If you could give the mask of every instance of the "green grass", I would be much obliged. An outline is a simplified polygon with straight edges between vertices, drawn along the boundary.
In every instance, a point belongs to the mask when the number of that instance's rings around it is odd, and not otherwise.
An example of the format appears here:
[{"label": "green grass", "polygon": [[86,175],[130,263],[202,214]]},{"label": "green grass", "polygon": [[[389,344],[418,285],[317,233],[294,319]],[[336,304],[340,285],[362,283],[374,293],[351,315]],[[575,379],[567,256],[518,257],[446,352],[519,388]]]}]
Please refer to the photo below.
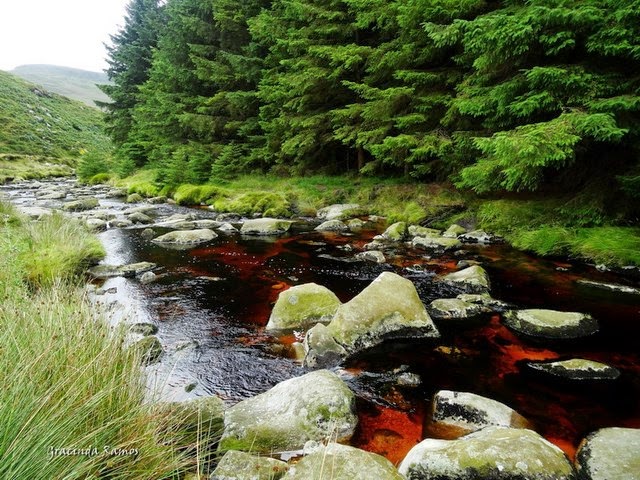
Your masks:
[{"label": "green grass", "polygon": [[74,174],[72,163],[68,160],[32,155],[10,154],[0,154],[0,183],[5,183],[9,181],[32,180],[36,180],[51,177],[59,177],[70,176]]},{"label": "green grass", "polygon": [[156,182],[157,171],[152,169],[143,169],[145,170],[140,170],[133,175],[115,182],[117,186],[126,188],[129,194],[137,193],[145,197],[153,197],[160,194],[160,189]]},{"label": "green grass", "polygon": [[60,159],[78,159],[85,151],[109,151],[111,142],[102,130],[102,114],[98,109],[89,107],[79,102],[51,93],[10,74],[0,71],[0,154],[18,154]]},{"label": "green grass", "polygon": [[[176,444],[176,426],[181,420],[145,403],[144,381],[139,367],[141,361],[139,349],[123,347],[123,332],[110,326],[83,295],[81,285],[74,280],[79,267],[99,253],[95,240],[81,230],[81,226],[54,216],[34,224],[20,217],[11,206],[0,203],[0,409],[0,479],[86,479],[90,478],[141,479],[179,478],[196,463],[180,452],[194,452],[195,446]],[[97,449],[88,455],[52,456],[53,449]],[[104,454],[105,448],[127,450],[138,454],[112,456]]]}]

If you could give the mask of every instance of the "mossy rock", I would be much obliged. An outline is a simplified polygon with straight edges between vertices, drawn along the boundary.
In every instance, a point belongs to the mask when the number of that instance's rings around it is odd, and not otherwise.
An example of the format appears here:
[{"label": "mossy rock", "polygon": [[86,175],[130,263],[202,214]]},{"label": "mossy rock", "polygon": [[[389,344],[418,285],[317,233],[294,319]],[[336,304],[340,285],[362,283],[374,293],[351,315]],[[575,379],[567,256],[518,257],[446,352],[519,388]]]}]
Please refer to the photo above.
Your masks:
[{"label": "mossy rock", "polygon": [[304,457],[292,467],[284,478],[288,480],[369,480],[400,480],[404,479],[390,461],[379,455],[353,447],[336,443],[330,443],[325,447],[321,447]]},{"label": "mossy rock", "polygon": [[580,338],[592,335],[598,331],[598,323],[594,318],[587,314],[576,312],[566,312],[544,309],[528,309],[524,310],[513,310],[505,313],[503,319],[505,325],[518,333],[534,338],[551,339],[571,339]]},{"label": "mossy rock", "polygon": [[138,203],[143,201],[143,197],[139,194],[137,193],[133,193],[129,195],[128,195],[126,199],[126,203]]},{"label": "mossy rock", "polygon": [[407,479],[475,480],[480,479],[503,480],[573,480],[575,473],[572,465],[561,450],[531,430],[490,426],[455,440],[426,439],[412,448],[400,465],[399,470]]},{"label": "mossy rock", "polygon": [[236,450],[260,453],[268,453],[301,449],[308,440],[321,441],[331,438],[346,442],[353,434],[357,423],[357,418],[354,412],[355,404],[355,396],[343,381],[335,374],[326,370],[321,370],[281,382],[268,391],[243,401],[228,409],[225,415],[224,432],[219,447],[219,451]]},{"label": "mossy rock", "polygon": [[162,245],[183,245],[190,246],[205,243],[218,237],[218,235],[213,231],[209,229],[197,229],[195,230],[180,230],[167,233],[152,240],[152,242]]},{"label": "mossy rock", "polygon": [[317,218],[323,220],[343,220],[362,215],[363,211],[359,204],[334,204],[317,210]]},{"label": "mossy rock", "polygon": [[390,241],[398,242],[402,241],[407,237],[408,233],[408,228],[406,222],[396,222],[388,227],[382,235],[386,239]]},{"label": "mossy rock", "polygon": [[392,272],[384,272],[353,299],[339,307],[333,319],[327,328],[333,338],[351,354],[378,344],[388,338],[419,338],[438,337],[439,334],[420,299],[412,282]]},{"label": "mossy rock", "polygon": [[247,235],[263,235],[267,236],[272,235],[280,235],[289,231],[293,222],[291,221],[272,218],[262,218],[258,219],[254,219],[245,221],[241,228],[240,233]]},{"label": "mossy rock", "polygon": [[458,236],[466,233],[467,229],[457,224],[453,224],[448,227],[448,228],[442,235],[445,237],[453,238],[457,238]]},{"label": "mossy rock", "polygon": [[272,311],[266,329],[270,330],[281,330],[302,328],[320,322],[329,322],[341,304],[337,296],[326,287],[313,283],[294,286],[280,293]]},{"label": "mossy rock", "polygon": [[220,461],[211,476],[209,480],[278,480],[284,476],[289,468],[287,463],[268,457],[262,457],[239,451],[227,451]]},{"label": "mossy rock", "polygon": [[461,242],[455,238],[449,238],[437,236],[415,236],[412,241],[412,246],[415,248],[421,248],[429,250],[442,250],[446,251],[450,250],[454,250],[462,246]]},{"label": "mossy rock", "polygon": [[309,330],[305,336],[303,345],[304,351],[304,357],[303,362],[306,368],[322,368],[331,367],[340,364],[347,356],[347,351],[340,345],[335,340],[325,325],[319,323]]},{"label": "mossy rock", "polygon": [[576,455],[576,466],[580,480],[637,480],[640,476],[640,429],[626,428],[603,428],[588,435],[581,444]]},{"label": "mossy rock", "polygon": [[414,237],[437,237],[441,235],[441,230],[414,225],[408,226],[408,232],[409,236]]},{"label": "mossy rock", "polygon": [[99,203],[98,199],[91,197],[80,199],[63,204],[63,210],[72,212],[76,212],[90,210],[98,207]]},{"label": "mossy rock", "polygon": [[322,232],[342,232],[349,231],[349,227],[345,223],[340,220],[327,220],[316,227],[314,230]]},{"label": "mossy rock", "polygon": [[441,279],[444,283],[464,289],[468,293],[487,293],[490,289],[490,282],[489,277],[485,269],[478,265],[474,265],[459,271],[444,275]]},{"label": "mossy rock", "polygon": [[122,276],[127,277],[133,277],[152,270],[158,266],[154,263],[148,262],[139,262],[135,263],[117,266],[105,264],[97,265],[89,269],[88,273],[95,278],[99,278],[103,279]]},{"label": "mossy rock", "polygon": [[484,314],[490,313],[492,310],[480,304],[467,302],[459,298],[449,298],[445,299],[437,299],[431,302],[428,308],[431,317],[436,320],[471,320],[476,319]]},{"label": "mossy rock", "polygon": [[144,322],[140,322],[132,325],[128,328],[131,333],[139,334],[145,336],[155,335],[158,331],[158,327],[153,324]]}]

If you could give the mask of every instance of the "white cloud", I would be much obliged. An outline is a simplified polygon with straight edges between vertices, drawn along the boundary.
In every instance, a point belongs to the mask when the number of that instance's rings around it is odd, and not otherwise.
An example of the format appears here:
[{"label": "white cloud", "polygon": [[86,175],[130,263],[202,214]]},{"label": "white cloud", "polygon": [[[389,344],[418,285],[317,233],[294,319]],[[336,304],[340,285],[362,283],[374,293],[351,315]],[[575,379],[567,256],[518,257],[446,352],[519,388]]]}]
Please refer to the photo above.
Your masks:
[{"label": "white cloud", "polygon": [[125,8],[130,0],[0,0],[0,70],[9,70],[23,64],[49,64],[73,67],[96,71],[106,68],[104,43],[109,42],[109,35],[115,33],[124,22]]}]

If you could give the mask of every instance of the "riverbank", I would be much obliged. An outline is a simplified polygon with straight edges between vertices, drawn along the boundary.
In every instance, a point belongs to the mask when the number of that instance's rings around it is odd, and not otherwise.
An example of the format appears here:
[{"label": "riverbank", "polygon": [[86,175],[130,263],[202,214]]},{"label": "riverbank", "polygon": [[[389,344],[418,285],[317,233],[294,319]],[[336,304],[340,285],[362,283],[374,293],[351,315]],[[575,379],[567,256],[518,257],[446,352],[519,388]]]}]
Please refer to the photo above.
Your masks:
[{"label": "riverbank", "polygon": [[[461,192],[448,183],[408,183],[402,179],[385,179],[366,177],[332,176],[311,176],[307,177],[243,176],[235,180],[199,185],[166,186],[157,180],[158,171],[146,168],[127,178],[111,180],[114,184],[126,188],[129,194],[136,193],[144,197],[167,196],[184,205],[211,205],[216,211],[280,217],[313,216],[320,207],[335,203],[357,203],[368,213],[386,217],[390,223],[401,221],[446,229],[451,223],[459,223],[470,229],[480,228],[500,235],[516,248],[542,256],[565,257],[615,267],[631,265],[640,266],[640,228],[616,222],[588,198],[570,198],[557,195],[525,199],[502,199],[482,198],[468,192]],[[110,178],[102,175],[101,180]]]},{"label": "riverbank", "polygon": [[144,387],[140,373],[140,353],[134,349],[123,347],[123,333],[110,328],[95,307],[89,304],[78,277],[90,262],[97,261],[104,253],[101,243],[80,223],[56,213],[34,223],[18,214],[12,206],[0,202],[0,381],[3,387],[0,393],[0,416],[2,423],[0,434],[0,477],[8,479],[37,478],[168,478],[187,467],[186,459],[176,452],[176,446],[164,444],[161,432],[167,416],[144,404]]}]

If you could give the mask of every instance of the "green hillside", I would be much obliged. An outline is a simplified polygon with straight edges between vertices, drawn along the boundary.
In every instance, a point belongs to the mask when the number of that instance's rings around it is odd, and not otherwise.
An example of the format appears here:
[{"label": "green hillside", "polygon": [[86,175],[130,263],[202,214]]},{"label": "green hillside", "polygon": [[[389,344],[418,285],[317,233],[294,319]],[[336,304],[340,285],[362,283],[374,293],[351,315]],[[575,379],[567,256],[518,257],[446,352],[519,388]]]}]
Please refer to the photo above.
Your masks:
[{"label": "green hillside", "polygon": [[96,84],[104,84],[109,83],[106,74],[99,72],[95,72],[72,68],[50,65],[22,65],[9,72],[37,85],[41,85],[48,91],[62,95],[72,99],[78,100],[90,106],[95,106],[95,101],[109,102],[110,98],[98,88]]},{"label": "green hillside", "polygon": [[70,173],[78,160],[88,152],[100,154],[105,153],[110,149],[110,141],[102,130],[102,114],[99,110],[59,95],[48,92],[37,86],[5,72],[0,71],[0,182],[12,178],[30,178],[56,174]]}]

